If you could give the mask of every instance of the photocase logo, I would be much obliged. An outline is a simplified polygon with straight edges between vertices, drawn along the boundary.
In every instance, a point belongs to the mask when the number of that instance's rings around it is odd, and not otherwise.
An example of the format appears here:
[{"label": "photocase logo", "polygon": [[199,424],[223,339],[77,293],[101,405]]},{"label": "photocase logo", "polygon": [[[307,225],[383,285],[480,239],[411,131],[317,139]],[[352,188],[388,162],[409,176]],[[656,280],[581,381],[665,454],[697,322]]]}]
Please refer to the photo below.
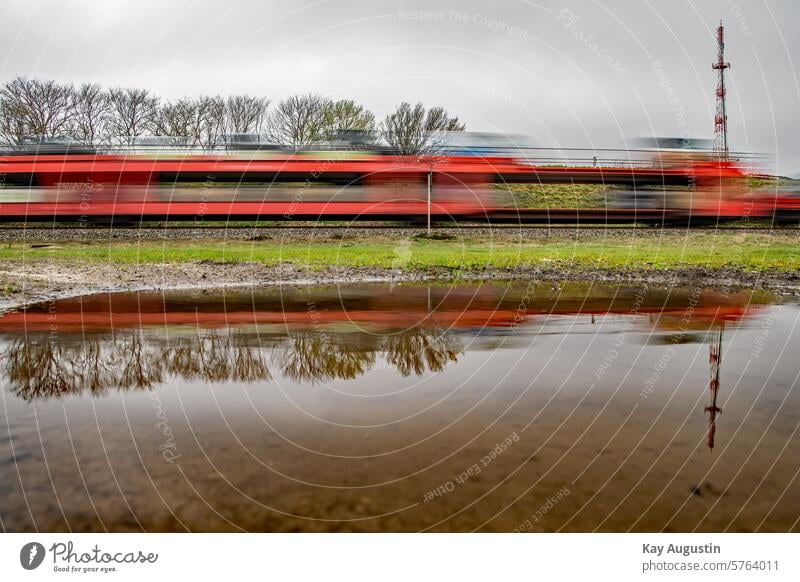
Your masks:
[{"label": "photocase logo", "polygon": [[20,552],[20,562],[23,568],[27,570],[33,570],[40,566],[45,557],[45,549],[43,545],[37,542],[29,542],[23,546]]},{"label": "photocase logo", "polygon": [[130,566],[136,564],[155,564],[159,558],[158,553],[139,550],[125,551],[106,551],[97,544],[90,548],[80,548],[76,549],[72,541],[53,543],[47,551],[41,543],[35,542],[29,542],[20,549],[20,564],[26,570],[34,570],[42,564],[48,551],[52,559],[53,567],[55,572],[79,572],[86,573],[91,572],[106,573],[118,571],[118,565]]}]

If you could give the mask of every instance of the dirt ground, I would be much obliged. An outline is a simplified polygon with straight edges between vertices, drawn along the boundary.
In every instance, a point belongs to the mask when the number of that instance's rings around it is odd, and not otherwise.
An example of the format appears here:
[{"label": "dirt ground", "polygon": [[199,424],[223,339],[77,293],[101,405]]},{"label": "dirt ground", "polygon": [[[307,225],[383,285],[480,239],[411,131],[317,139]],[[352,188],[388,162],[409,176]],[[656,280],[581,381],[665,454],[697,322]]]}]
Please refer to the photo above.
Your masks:
[{"label": "dirt ground", "polygon": [[483,270],[472,273],[454,273],[446,269],[428,269],[424,270],[335,267],[313,271],[292,265],[268,266],[257,263],[219,263],[207,261],[163,264],[108,264],[58,260],[37,260],[36,262],[0,261],[0,309],[7,309],[54,298],[102,292],[149,289],[214,288],[233,286],[251,286],[364,283],[434,280],[574,280],[613,283],[645,282],[656,285],[705,285],[719,289],[763,289],[786,295],[800,295],[800,273],[784,272],[751,272],[732,269],[713,269],[699,268],[662,270],[646,269],[605,269],[572,267],[562,268],[509,269]]}]

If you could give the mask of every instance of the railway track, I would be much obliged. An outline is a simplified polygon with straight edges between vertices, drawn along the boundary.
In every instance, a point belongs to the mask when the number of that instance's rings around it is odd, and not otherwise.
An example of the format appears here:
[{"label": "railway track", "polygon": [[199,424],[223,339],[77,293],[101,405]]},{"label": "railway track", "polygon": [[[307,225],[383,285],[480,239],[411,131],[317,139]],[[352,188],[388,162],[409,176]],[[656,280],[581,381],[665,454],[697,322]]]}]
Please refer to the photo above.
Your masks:
[{"label": "railway track", "polygon": [[[346,231],[351,230],[379,231],[402,230],[418,232],[426,231],[426,227],[414,226],[380,225],[330,225],[321,223],[316,225],[164,225],[118,226],[93,225],[89,226],[50,226],[41,224],[21,226],[5,225],[0,227],[0,232],[18,232],[46,230],[69,232],[74,231],[87,231],[108,232],[113,231],[130,232],[155,230],[194,231],[198,230],[215,231],[261,230],[266,231],[326,229]],[[672,226],[643,225],[639,226],[617,225],[573,225],[563,224],[549,225],[543,224],[521,225],[506,224],[498,225],[474,224],[460,224],[456,226],[443,227],[437,226],[432,227],[433,232],[448,230],[471,230],[482,231],[501,230],[512,231],[521,229],[542,231],[553,230],[573,231],[577,230],[620,231],[678,231],[693,230],[755,232],[800,232],[800,227],[792,226],[716,226],[712,225],[676,227]]]},{"label": "railway track", "polygon": [[[215,225],[199,227],[189,226],[166,227],[161,225],[146,225],[141,227],[88,227],[84,229],[75,227],[0,227],[0,243],[18,243],[46,246],[62,243],[105,243],[130,241],[135,242],[179,240],[196,241],[205,239],[247,242],[270,241],[277,243],[328,240],[333,241],[367,239],[374,237],[391,240],[407,240],[413,237],[426,238],[426,229],[417,227],[378,225],[370,225],[254,226],[233,226]],[[663,237],[683,237],[690,232],[687,228],[665,228],[618,226],[614,227],[534,226],[513,227],[509,226],[461,225],[433,230],[431,238],[455,242],[475,237],[500,241],[517,242],[524,240],[600,241],[614,237],[635,237],[639,239],[657,239]],[[734,232],[796,237],[800,240],[800,228],[737,227],[728,226],[717,228],[692,228],[691,232],[724,232],[730,234]]]}]

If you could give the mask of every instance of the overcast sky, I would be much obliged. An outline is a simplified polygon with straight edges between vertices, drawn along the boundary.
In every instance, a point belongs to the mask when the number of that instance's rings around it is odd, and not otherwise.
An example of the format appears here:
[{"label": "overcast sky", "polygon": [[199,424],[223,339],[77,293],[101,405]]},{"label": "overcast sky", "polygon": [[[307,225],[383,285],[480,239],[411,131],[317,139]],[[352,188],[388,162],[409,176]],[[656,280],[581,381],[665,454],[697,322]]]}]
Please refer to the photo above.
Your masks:
[{"label": "overcast sky", "polygon": [[528,135],[535,144],[545,147],[623,147],[633,137],[650,135],[712,137],[716,77],[710,66],[716,55],[715,29],[722,18],[726,26],[726,59],[732,63],[729,76],[729,132],[732,149],[766,153],[782,174],[800,175],[800,82],[795,60],[800,54],[800,4],[797,0],[593,1],[508,0],[504,2],[367,1],[177,0],[5,0],[0,19],[0,81],[23,75],[73,82],[93,81],[110,86],[144,86],[167,98],[189,95],[247,92],[276,100],[299,91],[358,99],[381,117],[402,100],[444,105],[465,120],[470,130]]}]

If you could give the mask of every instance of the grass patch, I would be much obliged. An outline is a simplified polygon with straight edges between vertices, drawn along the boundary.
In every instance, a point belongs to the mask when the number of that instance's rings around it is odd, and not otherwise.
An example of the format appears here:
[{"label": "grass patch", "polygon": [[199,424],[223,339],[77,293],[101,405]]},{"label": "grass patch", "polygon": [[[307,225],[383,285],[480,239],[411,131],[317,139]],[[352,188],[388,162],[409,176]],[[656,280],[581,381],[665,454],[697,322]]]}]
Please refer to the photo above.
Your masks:
[{"label": "grass patch", "polygon": [[569,184],[507,184],[495,186],[498,200],[502,206],[522,208],[602,208],[606,206],[606,187],[601,185]]},{"label": "grass patch", "polygon": [[749,176],[747,179],[747,186],[752,189],[758,189],[769,190],[771,189],[778,190],[783,187],[796,187],[800,186],[800,180],[785,177],[773,176]]},{"label": "grass patch", "polygon": [[395,268],[400,257],[406,269],[443,268],[458,271],[472,271],[549,266],[567,268],[571,266],[619,269],[663,269],[693,267],[719,268],[728,267],[754,271],[774,270],[788,272],[800,269],[800,248],[796,237],[771,234],[760,234],[691,232],[687,234],[645,238],[610,233],[607,237],[596,239],[517,240],[513,238],[492,241],[479,236],[462,238],[457,242],[422,238],[394,239],[361,239],[344,244],[334,240],[314,241],[310,243],[265,241],[244,242],[219,240],[152,242],[120,242],[90,244],[64,243],[48,248],[31,248],[27,245],[14,244],[0,248],[0,259],[33,262],[39,260],[56,260],[123,264],[204,262],[208,264],[255,262],[266,265],[291,264],[316,269],[332,266]]}]

